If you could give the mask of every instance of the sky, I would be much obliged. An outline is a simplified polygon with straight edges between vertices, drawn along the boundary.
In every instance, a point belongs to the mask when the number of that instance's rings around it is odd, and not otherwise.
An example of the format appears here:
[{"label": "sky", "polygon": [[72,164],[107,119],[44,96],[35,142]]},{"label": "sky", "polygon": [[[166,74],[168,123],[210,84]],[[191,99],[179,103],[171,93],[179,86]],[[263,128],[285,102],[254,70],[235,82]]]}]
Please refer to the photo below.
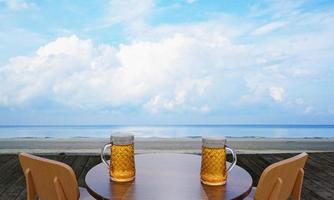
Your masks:
[{"label": "sky", "polygon": [[334,124],[334,1],[315,0],[311,1],[305,0],[278,1],[274,0],[245,0],[241,1],[223,0],[161,0],[157,1],[151,0],[54,1],[0,0],[0,124],[32,124],[36,125],[57,124],[122,124],[126,125],[171,124]]}]

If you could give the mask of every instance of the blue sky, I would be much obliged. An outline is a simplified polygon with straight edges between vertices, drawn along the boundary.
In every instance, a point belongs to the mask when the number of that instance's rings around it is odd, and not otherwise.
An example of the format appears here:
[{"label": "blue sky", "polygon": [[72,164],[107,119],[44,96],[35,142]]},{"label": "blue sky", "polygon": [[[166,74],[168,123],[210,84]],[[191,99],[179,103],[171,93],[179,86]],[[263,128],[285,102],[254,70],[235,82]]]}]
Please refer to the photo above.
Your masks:
[{"label": "blue sky", "polygon": [[310,124],[334,124],[334,1],[309,1],[305,0],[285,1],[268,0],[264,1],[247,0],[241,1],[222,0],[216,1],[191,0],[177,1],[132,0],[100,1],[50,1],[0,0],[0,124],[220,124],[243,123],[283,124],[287,123]]}]

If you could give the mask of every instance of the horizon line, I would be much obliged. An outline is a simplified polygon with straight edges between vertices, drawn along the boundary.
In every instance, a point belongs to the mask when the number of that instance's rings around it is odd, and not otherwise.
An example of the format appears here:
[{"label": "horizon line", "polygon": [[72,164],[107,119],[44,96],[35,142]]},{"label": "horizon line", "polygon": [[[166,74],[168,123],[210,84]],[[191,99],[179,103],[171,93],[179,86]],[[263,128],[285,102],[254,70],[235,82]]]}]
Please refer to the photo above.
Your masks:
[{"label": "horizon line", "polygon": [[141,126],[139,127],[148,126],[153,126],[151,127],[158,126],[255,126],[263,126],[261,127],[270,126],[278,126],[282,127],[287,126],[311,126],[309,127],[316,126],[333,126],[334,128],[334,124],[285,124],[281,123],[275,124],[265,124],[257,123],[251,124],[251,123],[225,124],[194,124],[187,123],[183,124],[0,124],[0,128],[7,127],[99,127],[106,126],[104,127],[121,126]]}]

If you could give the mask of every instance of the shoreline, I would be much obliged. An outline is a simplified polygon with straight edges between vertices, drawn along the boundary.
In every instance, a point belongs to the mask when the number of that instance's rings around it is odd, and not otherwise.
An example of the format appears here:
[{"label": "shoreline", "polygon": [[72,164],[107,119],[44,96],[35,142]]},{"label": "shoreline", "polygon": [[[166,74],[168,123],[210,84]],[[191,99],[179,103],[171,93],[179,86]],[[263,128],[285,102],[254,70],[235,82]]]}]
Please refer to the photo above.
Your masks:
[{"label": "shoreline", "polygon": [[[274,137],[254,136],[242,136],[238,137],[234,136],[223,136],[227,139],[260,139],[281,140],[303,140],[312,139],[310,140],[317,139],[333,139],[334,141],[334,136],[332,137],[316,137],[318,136],[311,137]],[[0,137],[0,140],[12,140],[19,139],[17,140],[31,139],[35,140],[48,139],[55,140],[70,139],[105,139],[105,137],[93,137],[83,136],[63,137],[52,137],[48,136],[42,137],[27,136],[25,137]],[[158,136],[160,137],[152,136],[135,136],[135,138],[140,140],[143,139],[200,139],[203,137],[201,136],[197,136],[171,137],[165,136],[167,137]]]},{"label": "shoreline", "polygon": [[[99,154],[103,145],[109,142],[109,138],[89,138],[85,137],[67,138],[32,138],[0,138],[0,154],[15,154],[20,152],[58,154],[56,153],[85,154]],[[304,151],[309,152],[334,152],[334,138],[269,138],[239,137],[237,138],[227,138],[227,144],[239,154],[248,153],[296,153]],[[177,138],[152,138],[135,137],[135,153],[159,153],[163,152],[174,153],[201,153],[201,138],[197,137]]]}]

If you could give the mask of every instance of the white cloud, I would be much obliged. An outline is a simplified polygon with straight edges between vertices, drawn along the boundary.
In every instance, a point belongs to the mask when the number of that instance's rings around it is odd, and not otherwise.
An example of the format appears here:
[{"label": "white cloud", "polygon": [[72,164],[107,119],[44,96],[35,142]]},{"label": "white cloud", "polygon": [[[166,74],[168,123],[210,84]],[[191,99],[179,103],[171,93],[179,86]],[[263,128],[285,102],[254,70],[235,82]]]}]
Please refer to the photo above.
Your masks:
[{"label": "white cloud", "polygon": [[269,23],[258,28],[251,33],[254,35],[263,35],[277,30],[284,27],[285,26],[287,26],[287,23],[285,22],[273,22]]},{"label": "white cloud", "polygon": [[208,105],[204,105],[198,108],[195,108],[196,111],[197,109],[202,113],[208,113],[212,110],[211,109]]},{"label": "white cloud", "polygon": [[[254,5],[251,7],[252,15],[257,16],[266,16],[266,17],[270,16],[270,18],[277,19],[298,17],[301,13],[303,4],[309,0],[301,0],[289,1],[271,0],[267,0]],[[263,7],[263,3],[267,5]]]},{"label": "white cloud", "polygon": [[[205,71],[201,72],[205,63],[200,63],[201,59],[194,50],[202,45],[195,40],[181,35],[176,35],[157,42],[139,42],[127,45],[122,45],[117,48],[107,45],[93,46],[91,40],[82,40],[75,36],[59,38],[39,48],[33,56],[21,57],[15,57],[5,66],[1,68],[0,79],[3,84],[0,87],[0,104],[5,105],[18,105],[34,99],[47,96],[61,103],[76,106],[94,107],[132,105],[148,104],[157,109],[171,110],[177,107],[190,108],[182,106],[189,103],[188,98],[204,96],[206,88],[210,86],[210,77]],[[206,44],[201,46],[206,51],[210,51],[211,47]],[[199,65],[195,65],[196,61]]]},{"label": "white cloud", "polygon": [[312,112],[313,110],[314,112],[314,108],[307,103],[306,103],[304,99],[300,98],[295,99],[294,101],[288,102],[289,105],[295,109],[299,109],[303,114],[308,114]]},{"label": "white cloud", "polygon": [[272,98],[274,100],[278,102],[282,102],[284,98],[284,89],[280,87],[270,87],[269,90],[270,95]]},{"label": "white cloud", "polygon": [[75,35],[67,38],[60,38],[38,49],[35,55],[30,57],[15,57],[10,60],[9,64],[1,68],[0,75],[0,79],[3,84],[0,87],[0,95],[2,100],[0,103],[7,105],[8,104],[21,104],[35,97],[44,96],[51,94],[51,90],[58,82],[62,82],[67,77],[72,74],[74,74],[81,70],[85,67],[90,55],[87,51],[92,48],[90,41],[79,40]]},{"label": "white cloud", "polygon": [[26,9],[31,5],[29,4],[24,0],[0,0],[0,4],[2,1],[9,9],[16,10]]},{"label": "white cloud", "polygon": [[185,78],[179,84],[179,85],[174,88],[174,92],[171,94],[164,92],[165,97],[161,95],[153,96],[143,107],[153,113],[156,113],[162,110],[172,111],[185,110],[198,112],[205,113],[210,111],[210,108],[206,105],[196,105],[198,104],[192,105],[188,100],[194,97],[194,96],[198,98],[206,94],[206,89],[210,86],[211,82],[210,78],[193,80]]},{"label": "white cloud", "polygon": [[168,110],[172,110],[175,109],[176,106],[178,106],[184,102],[184,97],[180,96],[174,98],[176,99],[170,99],[172,100],[166,99],[158,95],[150,99],[149,102],[144,105],[144,108],[148,109],[150,112],[155,113],[159,112],[162,109]]},{"label": "white cloud", "polygon": [[154,7],[154,0],[139,0],[141,1],[133,0],[128,1],[118,0],[110,0],[108,8],[107,6],[108,12],[108,13],[105,19],[108,26],[112,25],[116,23],[122,23],[125,25],[132,26],[132,28],[140,28],[136,26],[142,26],[144,23],[144,21],[148,16]]},{"label": "white cloud", "polygon": [[46,45],[39,48],[36,53],[38,57],[44,57],[61,55],[74,57],[75,58],[85,58],[90,57],[88,56],[92,54],[92,44],[90,40],[80,40],[77,36],[73,35],[69,37],[63,37],[59,38],[54,41],[51,42]]},{"label": "white cloud", "polygon": [[307,114],[311,112],[312,112],[313,108],[312,106],[307,106],[304,111],[305,114]]},{"label": "white cloud", "polygon": [[[15,106],[33,102],[37,99],[48,99],[62,104],[80,107],[103,107],[134,106],[155,113],[163,111],[170,112],[178,112],[187,111],[205,113],[221,109],[229,108],[233,105],[242,107],[248,104],[272,104],[273,100],[283,105],[293,101],[290,96],[296,90],[302,98],[305,92],[300,85],[305,82],[305,78],[314,78],[316,73],[325,73],[324,68],[332,62],[332,52],[334,47],[331,41],[334,30],[330,25],[334,18],[332,14],[310,15],[298,15],[292,19],[288,18],[283,21],[275,21],[256,29],[257,25],[242,23],[227,23],[224,18],[188,24],[164,25],[150,27],[145,21],[155,3],[151,1],[128,3],[121,1],[111,1],[108,19],[111,24],[124,23],[134,27],[144,25],[145,29],[131,30],[128,43],[115,46],[107,44],[94,45],[91,40],[83,40],[76,36],[62,37],[48,43],[38,49],[30,56],[13,57],[5,66],[0,67],[0,106]],[[278,36],[269,33],[283,27],[290,30],[290,34]],[[309,112],[317,107],[306,103],[302,112]],[[269,40],[260,40],[252,34],[267,34]],[[312,31],[300,32],[306,28],[312,26]]]}]

